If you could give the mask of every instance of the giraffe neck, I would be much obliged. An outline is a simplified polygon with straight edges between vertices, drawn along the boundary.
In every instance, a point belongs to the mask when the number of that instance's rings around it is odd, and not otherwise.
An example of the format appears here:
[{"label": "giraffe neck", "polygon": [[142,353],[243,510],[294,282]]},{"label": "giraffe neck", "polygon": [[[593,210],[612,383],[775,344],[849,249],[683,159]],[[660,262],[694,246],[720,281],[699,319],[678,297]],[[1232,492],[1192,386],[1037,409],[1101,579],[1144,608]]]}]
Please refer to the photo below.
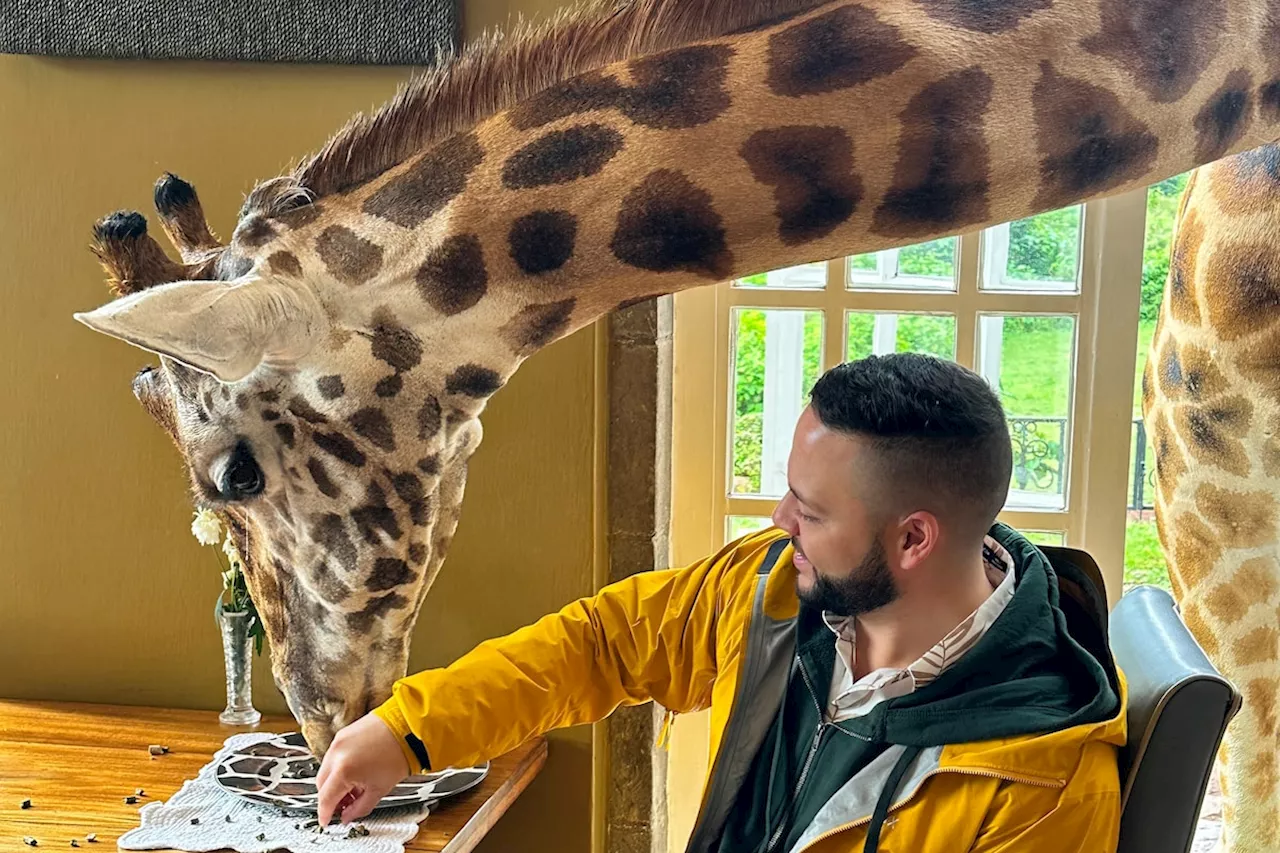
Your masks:
[{"label": "giraffe neck", "polygon": [[1145,35],[1125,31],[1120,0],[1097,3],[1016,2],[983,14],[935,10],[932,4],[827,4],[782,23],[607,66],[544,90],[394,170],[365,201],[365,212],[392,212],[407,183],[441,192],[437,175],[452,173],[466,186],[447,201],[444,231],[417,280],[424,293],[448,309],[483,291],[500,296],[483,325],[523,355],[627,302],[778,267],[904,245],[1028,216],[1150,183],[1273,137],[1280,115],[1265,45],[1273,40],[1245,3],[1139,3],[1168,11]]}]

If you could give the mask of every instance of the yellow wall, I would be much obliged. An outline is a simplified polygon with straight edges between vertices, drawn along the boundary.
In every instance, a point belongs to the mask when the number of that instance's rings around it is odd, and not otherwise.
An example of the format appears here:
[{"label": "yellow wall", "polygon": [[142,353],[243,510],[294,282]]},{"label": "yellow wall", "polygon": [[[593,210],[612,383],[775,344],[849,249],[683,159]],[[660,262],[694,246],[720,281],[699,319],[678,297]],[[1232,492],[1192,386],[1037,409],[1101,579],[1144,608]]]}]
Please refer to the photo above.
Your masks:
[{"label": "yellow wall", "polygon": [[[152,183],[165,169],[195,183],[216,231],[229,234],[244,191],[320,145],[352,112],[381,104],[407,74],[403,69],[87,61],[0,56],[0,534],[0,696],[221,709],[224,699],[220,646],[212,615],[219,584],[215,556],[189,535],[190,505],[177,454],[129,392],[129,381],[148,356],[76,325],[71,312],[96,307],[109,297],[87,245],[94,219],[116,208],[142,209],[159,236],[150,200]],[[473,464],[461,525],[447,564],[425,606],[412,647],[411,670],[448,662],[485,638],[507,632],[591,591],[594,585],[593,494],[596,365],[593,332],[588,328],[535,357],[495,399],[484,419],[487,434]],[[554,736],[548,768],[480,849],[588,850],[590,834],[591,738],[581,728]],[[551,0],[471,0],[466,11],[466,35],[506,22],[511,12],[539,13],[555,7]],[[255,702],[264,711],[288,713],[263,660],[255,663]]]}]

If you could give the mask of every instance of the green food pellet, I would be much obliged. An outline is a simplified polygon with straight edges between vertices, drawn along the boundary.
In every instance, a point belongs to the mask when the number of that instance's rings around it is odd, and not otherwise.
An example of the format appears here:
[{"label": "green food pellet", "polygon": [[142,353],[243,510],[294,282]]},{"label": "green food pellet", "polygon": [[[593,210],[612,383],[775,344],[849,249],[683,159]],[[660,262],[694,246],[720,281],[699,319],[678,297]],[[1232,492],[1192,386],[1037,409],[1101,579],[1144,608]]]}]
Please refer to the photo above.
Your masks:
[{"label": "green food pellet", "polygon": [[265,841],[266,839],[265,833],[260,833],[255,837],[259,841]]},{"label": "green food pellet", "polygon": [[136,804],[138,799],[135,795],[131,795],[124,798],[124,802],[127,804]]},{"label": "green food pellet", "polygon": [[196,825],[200,823],[200,819],[197,817],[191,819],[191,823],[192,825]]},{"label": "green food pellet", "polygon": [[21,804],[21,809],[30,809],[32,804],[30,799],[24,799]]}]

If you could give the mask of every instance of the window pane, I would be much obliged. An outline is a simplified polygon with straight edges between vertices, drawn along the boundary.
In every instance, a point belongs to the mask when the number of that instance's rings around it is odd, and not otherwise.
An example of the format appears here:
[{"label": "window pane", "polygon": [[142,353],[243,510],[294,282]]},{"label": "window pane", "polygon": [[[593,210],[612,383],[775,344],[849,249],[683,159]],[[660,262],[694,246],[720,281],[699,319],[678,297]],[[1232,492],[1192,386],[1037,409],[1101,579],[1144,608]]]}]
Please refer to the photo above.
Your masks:
[{"label": "window pane", "polygon": [[786,491],[786,463],[796,422],[820,373],[823,345],[823,312],[785,309],[737,309],[733,310],[733,362],[732,462],[729,487],[731,494],[781,497]]},{"label": "window pane", "polygon": [[876,253],[868,253],[851,257],[849,263],[850,269],[856,271],[868,271],[874,273],[877,269]]},{"label": "window pane", "polygon": [[1178,207],[1187,182],[1188,172],[1153,185],[1148,189],[1139,322],[1135,368],[1132,433],[1128,476],[1124,581],[1126,587],[1148,583],[1170,589],[1166,562],[1159,542],[1154,515],[1155,466],[1153,445],[1142,421],[1141,393],[1142,380],[1169,271],[1174,223]]},{"label": "window pane", "polygon": [[891,352],[920,352],[951,360],[955,357],[956,324],[954,315],[902,314],[877,314],[861,312],[849,312],[847,316],[848,333],[846,358],[850,360],[860,359],[873,354],[887,354]]},{"label": "window pane", "polygon": [[1074,293],[1077,289],[1083,206],[1077,205],[987,229],[983,236],[984,256],[983,287],[994,289],[1031,289]]},{"label": "window pane", "polygon": [[728,516],[726,520],[726,543],[733,541],[745,535],[766,529],[772,526],[772,519],[768,517],[754,516]]},{"label": "window pane", "polygon": [[1065,534],[1061,531],[1050,531],[1024,530],[1021,533],[1032,543],[1036,545],[1060,546],[1065,544]]},{"label": "window pane", "polygon": [[923,277],[943,279],[949,283],[954,277],[957,238],[951,237],[905,247],[899,250],[898,263],[898,277]]},{"label": "window pane", "polygon": [[826,286],[826,262],[819,262],[784,268],[742,278],[736,282],[737,286],[780,289],[803,289],[820,290]]},{"label": "window pane", "polygon": [[1070,436],[1069,417],[1074,370],[1075,322],[1074,316],[979,315],[979,372],[999,391],[1010,425],[1014,463],[1008,508],[1058,510],[1066,508],[1065,480],[1068,469]]}]

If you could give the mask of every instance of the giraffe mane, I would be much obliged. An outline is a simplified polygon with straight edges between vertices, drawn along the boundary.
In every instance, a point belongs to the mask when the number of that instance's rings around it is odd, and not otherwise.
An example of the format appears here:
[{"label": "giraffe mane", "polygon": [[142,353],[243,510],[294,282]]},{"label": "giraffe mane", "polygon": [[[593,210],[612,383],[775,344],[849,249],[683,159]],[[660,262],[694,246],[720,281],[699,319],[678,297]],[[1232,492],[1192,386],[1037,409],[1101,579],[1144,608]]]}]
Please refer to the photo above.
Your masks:
[{"label": "giraffe mane", "polygon": [[827,0],[625,0],[610,4],[606,0],[567,8],[540,25],[520,21],[510,34],[488,33],[462,50],[445,54],[438,64],[400,87],[392,99],[371,114],[358,113],[315,154],[287,175],[259,184],[248,197],[241,215],[254,211],[271,215],[324,196],[347,191],[374,178],[433,144],[475,124],[557,83],[611,63],[712,38],[790,16]]}]

